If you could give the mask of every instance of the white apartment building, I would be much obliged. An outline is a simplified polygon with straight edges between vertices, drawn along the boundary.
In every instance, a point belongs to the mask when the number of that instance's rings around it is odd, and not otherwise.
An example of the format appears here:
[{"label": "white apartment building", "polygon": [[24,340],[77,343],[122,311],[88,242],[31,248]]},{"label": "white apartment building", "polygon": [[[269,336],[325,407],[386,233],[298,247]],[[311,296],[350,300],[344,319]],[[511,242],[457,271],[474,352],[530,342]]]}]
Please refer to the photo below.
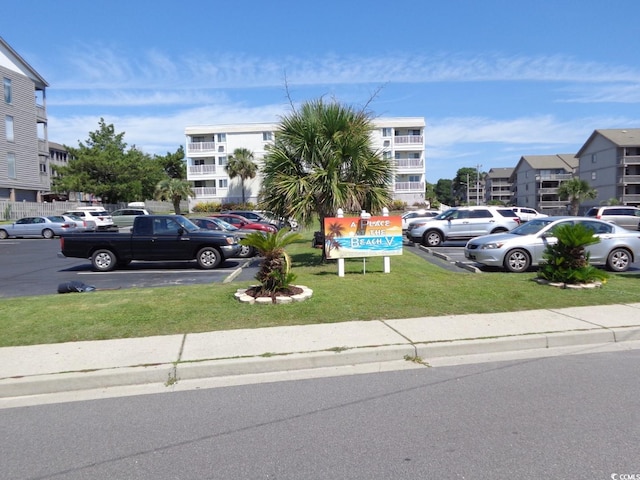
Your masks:
[{"label": "white apartment building", "polygon": [[[185,128],[187,167],[187,178],[192,184],[195,196],[188,201],[190,209],[198,203],[239,203],[243,200],[239,179],[230,179],[225,170],[228,157],[238,148],[245,148],[251,151],[258,166],[258,175],[254,179],[245,181],[245,200],[256,204],[261,184],[261,167],[265,152],[265,146],[272,143],[278,124],[272,123],[251,123],[247,124],[192,126]],[[382,152],[383,157],[394,160],[395,170],[393,185],[393,197],[410,205],[416,202],[424,203],[425,189],[425,142],[424,138],[425,120],[421,117],[401,117],[397,118],[378,118],[373,121],[375,128],[372,134],[372,147]]]}]

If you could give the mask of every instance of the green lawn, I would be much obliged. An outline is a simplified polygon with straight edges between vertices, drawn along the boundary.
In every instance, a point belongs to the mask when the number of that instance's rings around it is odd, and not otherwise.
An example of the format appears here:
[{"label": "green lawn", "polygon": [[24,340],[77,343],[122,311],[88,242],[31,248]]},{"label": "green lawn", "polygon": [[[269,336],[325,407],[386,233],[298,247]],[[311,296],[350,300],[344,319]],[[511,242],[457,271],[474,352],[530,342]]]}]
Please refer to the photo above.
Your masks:
[{"label": "green lawn", "polygon": [[407,247],[402,255],[391,257],[391,272],[385,275],[381,258],[368,258],[364,274],[362,259],[346,260],[344,278],[337,277],[337,263],[320,264],[321,250],[311,248],[312,232],[304,232],[304,239],[290,246],[296,283],[308,286],[314,292],[311,299],[300,303],[276,305],[251,305],[239,303],[233,296],[236,289],[248,286],[251,282],[90,292],[4,299],[0,300],[0,346],[8,346],[88,340],[147,336],[231,329],[350,321],[513,311],[546,308],[640,302],[639,275],[612,275],[601,289],[566,290],[540,285],[533,281],[535,274],[482,273],[478,274],[448,271],[431,264],[413,253],[415,248]]}]

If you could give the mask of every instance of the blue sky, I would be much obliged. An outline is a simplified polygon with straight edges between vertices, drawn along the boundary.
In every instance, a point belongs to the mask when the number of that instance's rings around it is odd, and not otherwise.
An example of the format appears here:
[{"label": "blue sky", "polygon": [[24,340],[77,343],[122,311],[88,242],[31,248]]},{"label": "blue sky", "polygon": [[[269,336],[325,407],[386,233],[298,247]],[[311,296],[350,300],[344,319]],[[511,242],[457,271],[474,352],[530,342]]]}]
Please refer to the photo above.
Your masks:
[{"label": "blue sky", "polygon": [[413,2],[362,0],[216,2],[203,0],[57,0],[25,0],[3,3],[0,19],[0,35],[47,80],[48,139],[74,147],[96,129],[101,117],[125,135],[125,141],[148,153],[174,152],[184,141],[184,127],[207,124],[274,122],[291,111],[285,85],[294,104],[324,96],[357,107],[367,106],[378,117],[417,116],[426,119],[426,181],[453,178],[460,167],[514,167],[522,155],[576,153],[596,128],[640,128],[640,42],[636,24],[640,14],[639,0],[424,0]]}]

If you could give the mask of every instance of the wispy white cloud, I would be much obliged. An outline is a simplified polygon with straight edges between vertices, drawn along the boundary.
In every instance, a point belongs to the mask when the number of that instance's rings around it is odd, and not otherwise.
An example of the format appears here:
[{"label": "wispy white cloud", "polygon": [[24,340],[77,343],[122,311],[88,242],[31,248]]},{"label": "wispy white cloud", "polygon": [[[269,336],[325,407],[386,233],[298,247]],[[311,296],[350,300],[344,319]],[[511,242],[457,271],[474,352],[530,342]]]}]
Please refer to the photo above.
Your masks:
[{"label": "wispy white cloud", "polygon": [[52,81],[61,89],[167,89],[223,89],[268,87],[281,86],[285,78],[290,85],[375,84],[391,81],[401,83],[502,81],[542,81],[592,83],[631,82],[636,83],[640,75],[640,70],[622,65],[613,65],[581,61],[567,56],[523,56],[487,55],[470,56],[444,54],[432,55],[408,54],[404,53],[373,57],[327,55],[316,58],[281,57],[265,58],[241,54],[193,54],[175,59],[155,50],[139,55],[128,55],[132,60],[116,49],[103,47],[91,48],[85,47],[62,61],[64,74]]},{"label": "wispy white cloud", "polygon": [[640,103],[640,83],[628,84],[621,84],[617,83],[602,85],[582,85],[564,89],[570,96],[566,101],[568,103],[622,103],[627,104]]}]

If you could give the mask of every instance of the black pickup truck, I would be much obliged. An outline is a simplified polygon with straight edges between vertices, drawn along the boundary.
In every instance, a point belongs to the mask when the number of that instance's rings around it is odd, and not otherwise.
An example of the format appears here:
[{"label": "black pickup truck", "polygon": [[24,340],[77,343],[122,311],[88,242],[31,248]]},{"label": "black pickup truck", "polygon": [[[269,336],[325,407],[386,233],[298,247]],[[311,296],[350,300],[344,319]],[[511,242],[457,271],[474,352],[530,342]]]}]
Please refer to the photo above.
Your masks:
[{"label": "black pickup truck", "polygon": [[240,249],[237,237],[231,234],[202,230],[185,217],[178,215],[146,215],[136,217],[130,232],[91,232],[63,234],[60,239],[61,251],[58,256],[90,259],[94,270],[102,272],[110,271],[119,266],[126,266],[133,260],[152,261],[163,261],[196,260],[198,266],[203,269],[213,269],[220,265],[225,259],[237,255]]}]

